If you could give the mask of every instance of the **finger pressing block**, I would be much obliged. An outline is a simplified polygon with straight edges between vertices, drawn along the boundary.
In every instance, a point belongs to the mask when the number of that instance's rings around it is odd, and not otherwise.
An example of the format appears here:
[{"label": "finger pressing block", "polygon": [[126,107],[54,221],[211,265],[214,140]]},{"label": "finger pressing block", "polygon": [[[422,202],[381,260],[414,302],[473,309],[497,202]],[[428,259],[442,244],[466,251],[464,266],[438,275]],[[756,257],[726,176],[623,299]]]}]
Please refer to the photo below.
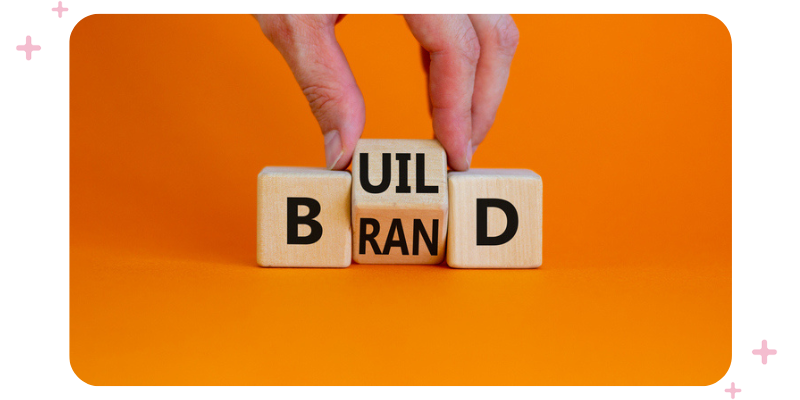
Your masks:
[{"label": "finger pressing block", "polygon": [[450,222],[448,228],[447,253],[447,262],[450,267],[459,268],[537,268],[542,262],[542,179],[531,170],[515,169],[472,169],[465,172],[452,172],[448,173]]},{"label": "finger pressing block", "polygon": [[345,171],[331,171],[320,168],[282,167],[266,167],[258,174],[257,207],[257,263],[264,267],[348,267],[351,262],[352,235],[350,217],[351,175]]},{"label": "finger pressing block", "polygon": [[444,149],[437,140],[410,140],[362,139],[357,143],[353,158],[352,213],[353,233],[353,258],[357,263],[436,264],[443,260],[448,216],[448,199],[446,157]]}]

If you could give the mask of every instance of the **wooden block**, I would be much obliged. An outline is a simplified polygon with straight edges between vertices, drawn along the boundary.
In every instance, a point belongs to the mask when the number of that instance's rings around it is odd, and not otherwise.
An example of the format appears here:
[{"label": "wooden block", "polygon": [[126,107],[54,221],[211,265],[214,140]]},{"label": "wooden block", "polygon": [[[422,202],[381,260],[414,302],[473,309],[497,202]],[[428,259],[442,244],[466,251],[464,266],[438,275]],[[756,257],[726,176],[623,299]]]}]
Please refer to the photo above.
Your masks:
[{"label": "wooden block", "polygon": [[447,172],[445,151],[437,140],[408,140],[362,139],[357,143],[353,160],[352,211],[353,233],[353,258],[357,263],[392,264],[437,264],[443,260],[447,230],[448,206]]},{"label": "wooden block", "polygon": [[542,178],[532,171],[520,169],[472,169],[465,172],[452,172],[448,174],[450,218],[447,248],[447,262],[450,267],[459,268],[536,268],[542,264]]},{"label": "wooden block", "polygon": [[264,267],[348,267],[351,263],[352,236],[350,218],[351,174],[346,171],[331,171],[320,168],[282,167],[265,167],[258,175],[257,252],[257,263]]}]

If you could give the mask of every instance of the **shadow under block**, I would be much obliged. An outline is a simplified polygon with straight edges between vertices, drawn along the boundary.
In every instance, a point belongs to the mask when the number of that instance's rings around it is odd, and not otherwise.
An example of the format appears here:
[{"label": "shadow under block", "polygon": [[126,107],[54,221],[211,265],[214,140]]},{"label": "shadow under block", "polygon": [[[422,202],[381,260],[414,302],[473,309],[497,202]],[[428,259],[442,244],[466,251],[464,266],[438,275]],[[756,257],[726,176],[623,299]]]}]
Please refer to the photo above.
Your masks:
[{"label": "shadow under block", "polygon": [[448,173],[450,218],[447,248],[447,262],[450,267],[459,268],[536,268],[542,264],[542,197],[543,189],[541,177],[532,171],[521,169],[472,169],[465,172],[452,172]]},{"label": "shadow under block", "polygon": [[264,267],[348,267],[351,263],[352,236],[350,218],[351,174],[346,171],[331,171],[320,168],[282,167],[266,167],[258,174],[257,207],[257,263]]},{"label": "shadow under block", "polygon": [[438,140],[362,139],[357,142],[352,164],[353,177],[352,194],[353,258],[356,262],[364,264],[437,264],[443,261],[447,233],[448,205],[446,154]]}]

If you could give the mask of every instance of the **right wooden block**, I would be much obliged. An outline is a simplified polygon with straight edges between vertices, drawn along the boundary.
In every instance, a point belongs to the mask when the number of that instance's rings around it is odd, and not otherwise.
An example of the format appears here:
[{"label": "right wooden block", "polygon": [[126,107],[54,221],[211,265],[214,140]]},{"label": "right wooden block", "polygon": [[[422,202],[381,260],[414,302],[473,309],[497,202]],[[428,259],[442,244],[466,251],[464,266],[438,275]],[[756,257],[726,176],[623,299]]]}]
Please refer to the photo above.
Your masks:
[{"label": "right wooden block", "polygon": [[468,172],[448,172],[449,200],[449,219],[447,245],[447,264],[454,268],[537,268],[542,262],[542,178],[532,171],[521,169],[470,169]]}]

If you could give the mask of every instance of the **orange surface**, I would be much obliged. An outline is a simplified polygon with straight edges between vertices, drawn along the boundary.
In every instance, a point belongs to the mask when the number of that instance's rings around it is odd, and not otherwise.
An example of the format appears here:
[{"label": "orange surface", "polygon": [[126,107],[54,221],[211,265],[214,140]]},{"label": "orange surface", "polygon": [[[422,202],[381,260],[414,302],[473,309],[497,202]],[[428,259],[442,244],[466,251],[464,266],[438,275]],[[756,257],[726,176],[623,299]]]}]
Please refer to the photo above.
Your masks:
[{"label": "orange surface", "polygon": [[[731,41],[724,24],[710,16],[514,16],[522,35],[504,100],[491,133],[474,157],[473,167],[529,167],[544,178],[544,265],[538,270],[453,270],[443,266],[354,265],[344,270],[258,268],[255,263],[256,175],[264,165],[324,165],[323,138],[289,70],[250,16],[92,16],[80,22],[71,38],[71,187],[70,360],[79,378],[96,385],[272,384],[645,385],[705,385],[717,381],[728,369],[731,353]],[[364,138],[426,138],[432,135],[418,48],[400,16],[350,15],[336,29],[365,97],[368,117]]]}]

